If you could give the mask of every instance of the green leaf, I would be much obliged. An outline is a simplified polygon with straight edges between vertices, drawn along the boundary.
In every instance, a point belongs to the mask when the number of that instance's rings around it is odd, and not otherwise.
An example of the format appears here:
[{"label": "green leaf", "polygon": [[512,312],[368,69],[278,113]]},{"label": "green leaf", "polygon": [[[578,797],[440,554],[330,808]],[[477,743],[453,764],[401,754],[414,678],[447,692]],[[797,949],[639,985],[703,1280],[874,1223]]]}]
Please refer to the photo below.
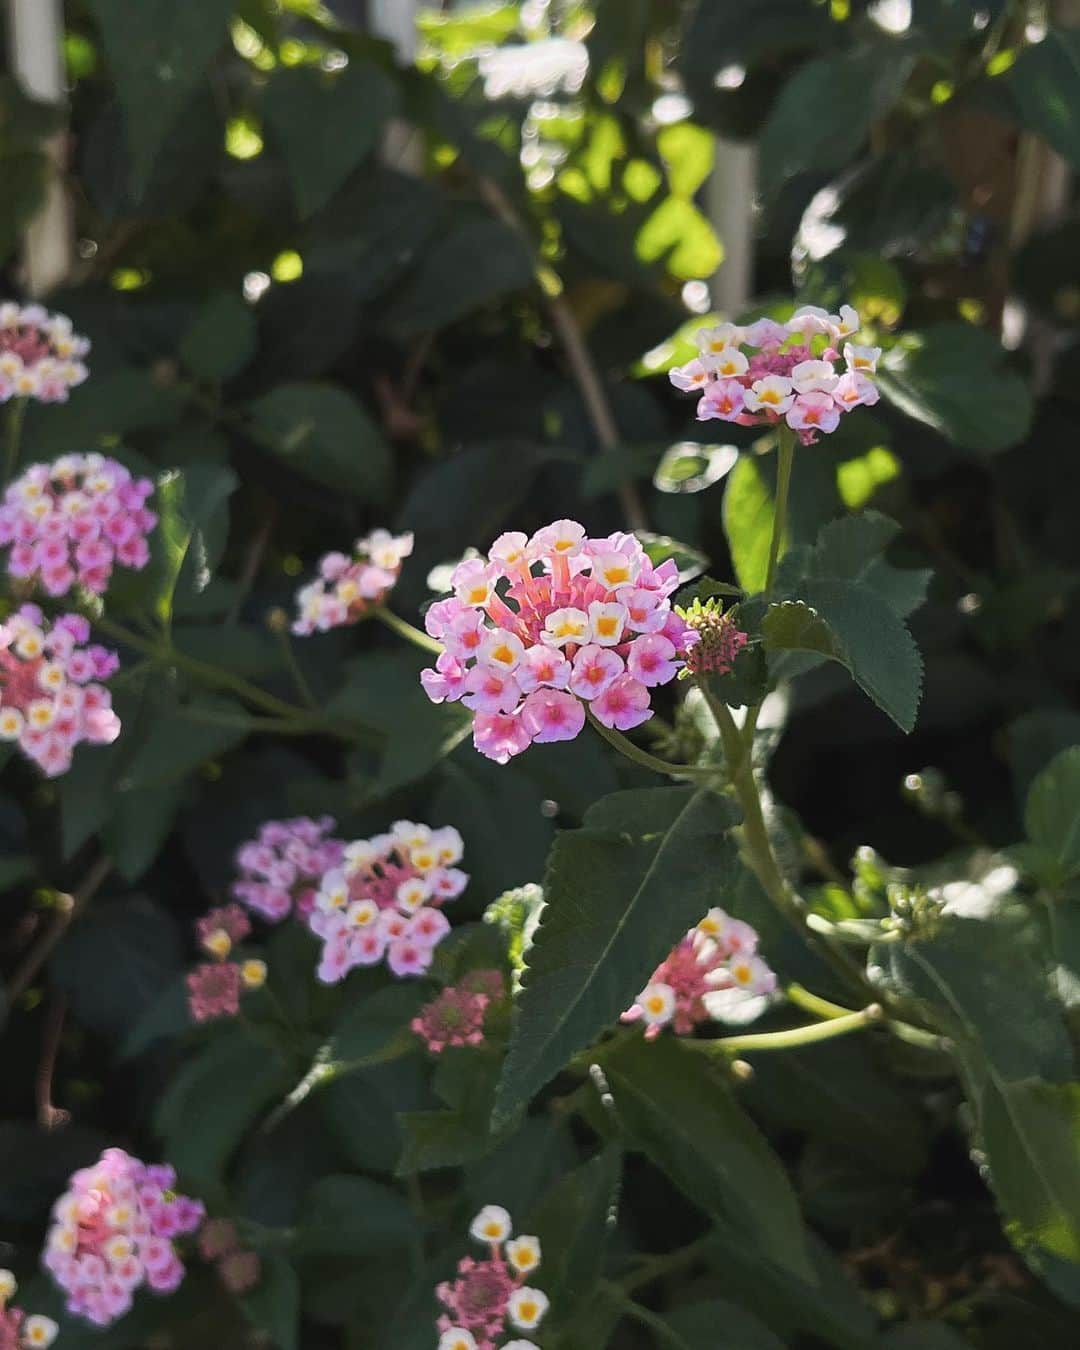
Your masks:
[{"label": "green leaf", "polygon": [[138,790],[117,793],[111,816],[103,832],[103,841],[119,872],[127,881],[135,881],[142,877],[158,856],[170,833],[184,796],[184,785],[177,782]]},{"label": "green leaf", "polygon": [[735,1304],[718,1298],[686,1304],[667,1314],[665,1319],[668,1326],[688,1350],[784,1350],[784,1344],[753,1314]]},{"label": "green leaf", "polygon": [[734,809],[712,791],[673,787],[614,793],[588,810],[583,829],[558,835],[550,854],[544,886],[546,905],[527,957],[524,988],[517,1003],[511,1040],[497,1097],[496,1122],[505,1122],[576,1053],[619,1017],[675,942],[713,905],[721,904],[738,868],[736,851],[727,833],[734,821]]},{"label": "green leaf", "polygon": [[389,1248],[407,1246],[415,1236],[416,1226],[409,1204],[395,1190],[363,1177],[346,1175],[330,1175],[322,1178],[310,1189],[299,1222],[294,1245],[298,1253],[307,1256],[365,1256]]},{"label": "green leaf", "polygon": [[162,788],[184,777],[207,760],[217,757],[241,742],[249,733],[251,719],[241,705],[232,700],[209,694],[201,694],[184,704],[172,704],[156,709],[153,721],[116,786],[122,794],[150,788]]},{"label": "green leaf", "polygon": [[133,177],[140,189],[147,184],[155,157],[213,56],[225,41],[234,0],[187,0],[179,6],[168,0],[140,0],[134,7],[126,0],[89,0],[90,8],[101,27],[106,52],[124,110],[133,164]]},{"label": "green leaf", "polygon": [[299,1278],[291,1261],[283,1254],[272,1252],[260,1255],[261,1270],[259,1284],[241,1297],[241,1304],[247,1317],[258,1330],[266,1336],[273,1350],[300,1350],[301,1291]]},{"label": "green leaf", "polygon": [[914,726],[922,690],[922,661],[912,637],[887,603],[867,585],[857,582],[824,580],[804,582],[805,601],[788,601],[770,606],[761,627],[767,652],[804,651],[843,663],[866,694],[904,731],[910,732]]},{"label": "green leaf", "polygon": [[621,1145],[609,1144],[587,1163],[566,1173],[548,1192],[536,1211],[530,1215],[527,1230],[540,1238],[543,1257],[543,1282],[559,1324],[573,1325],[583,1300],[592,1296],[602,1273],[608,1245],[617,1225],[617,1204],[623,1157]]},{"label": "green leaf", "polygon": [[404,1176],[435,1169],[460,1166],[480,1159],[504,1142],[510,1132],[507,1128],[492,1130],[492,1110],[500,1067],[497,1055],[470,1048],[443,1051],[436,1074],[435,1087],[451,1109],[406,1112],[397,1118],[403,1135],[403,1147],[397,1170],[398,1175]]},{"label": "green leaf", "polygon": [[774,489],[764,475],[761,459],[744,453],[728,476],[723,499],[723,523],[736,576],[741,587],[748,592],[755,592],[764,587],[774,515]]},{"label": "green leaf", "polygon": [[[310,216],[322,206],[344,182],[352,170],[375,148],[385,123],[398,109],[397,87],[378,65],[354,55],[343,70],[328,73],[310,65],[279,69],[270,78],[263,105],[268,125],[282,149],[301,216]],[[328,133],[328,128],[340,128],[340,134]]]},{"label": "green leaf", "polygon": [[261,444],[288,466],[309,479],[363,501],[384,502],[390,489],[391,453],[380,432],[360,403],[343,389],[324,383],[283,384],[250,405],[253,432]]},{"label": "green leaf", "polygon": [[874,123],[888,112],[902,91],[912,67],[913,57],[900,42],[892,40],[809,60],[784,85],[760,137],[761,179],[766,193],[774,196],[788,179],[803,172],[830,172],[847,166],[855,158]]},{"label": "green leaf", "polygon": [[1033,410],[1031,392],[1024,378],[1008,366],[1006,354],[994,335],[961,322],[934,324],[917,333],[910,333],[886,355],[876,378],[882,393],[897,409],[938,432],[962,448],[990,455],[1022,441],[1029,429]]},{"label": "green leaf", "polygon": [[602,1055],[602,1064],[620,1123],[635,1147],[644,1151],[697,1206],[740,1230],[748,1247],[812,1284],[817,1283],[807,1252],[806,1235],[796,1199],[781,1163],[735,1098],[726,1077],[712,1064],[671,1037],[648,1042],[642,1037],[632,1036]]},{"label": "green leaf", "polygon": [[257,323],[251,307],[235,292],[218,292],[201,306],[182,338],[179,351],[182,361],[193,374],[203,379],[221,381],[228,380],[245,368],[255,354],[257,342]]},{"label": "green leaf", "polygon": [[664,561],[674,560],[678,566],[680,583],[685,583],[702,574],[708,561],[705,555],[698,550],[667,535],[661,535],[642,530],[637,532],[637,536],[647,556],[654,567],[660,566]]},{"label": "green leaf", "polygon": [[534,265],[526,246],[514,230],[498,221],[486,219],[461,219],[453,223],[442,238],[425,249],[416,267],[397,295],[385,319],[403,338],[445,326],[506,293],[526,288],[533,281]]},{"label": "green leaf", "polygon": [[411,1020],[431,996],[430,986],[413,982],[390,985],[350,1004],[336,1021],[326,1046],[328,1061],[346,1071],[350,1067],[366,1067],[383,1062],[418,1047],[419,1043],[410,1027]]},{"label": "green leaf", "polygon": [[692,202],[672,194],[661,202],[642,224],[635,237],[634,245],[636,257],[647,263],[662,262],[668,273],[677,280],[689,280],[712,275],[724,260],[723,248],[708,219]]},{"label": "green leaf", "polygon": [[1080,869],[1080,746],[1074,746],[1061,752],[1036,777],[1029,790],[1025,812],[1025,828],[1030,839],[1055,865],[1062,880],[1075,875]]},{"label": "green leaf", "polygon": [[[149,371],[120,368],[93,376],[73,391],[68,402],[58,405],[33,404],[27,411],[24,444],[33,446],[35,458],[51,458],[71,450],[71,445],[106,449],[116,454],[114,438],[126,433],[175,423],[180,419],[182,404],[178,391],[160,385]],[[159,509],[152,499],[149,506]]]},{"label": "green leaf", "polygon": [[156,1127],[165,1143],[167,1156],[182,1174],[198,1184],[209,1186],[219,1181],[232,1154],[242,1138],[272,1101],[281,1097],[291,1082],[290,1067],[281,1053],[241,1026],[232,1026],[218,1034],[206,1048],[185,1063],[171,1079],[157,1106]]},{"label": "green leaf", "polygon": [[[728,444],[711,445],[688,441],[683,441],[669,446],[662,456],[653,475],[653,485],[658,491],[674,494],[698,493],[724,478],[738,462],[739,454],[735,446]],[[590,462],[589,469],[607,464],[612,456],[605,456]]]},{"label": "green leaf", "polygon": [[1040,41],[1025,46],[1005,77],[1023,125],[1044,140],[1076,169],[1080,169],[1080,34],[1073,29],[1051,27]]},{"label": "green leaf", "polygon": [[164,908],[146,897],[137,896],[93,906],[66,934],[52,962],[52,978],[69,997],[75,1017],[88,1028],[112,1037],[126,1031],[156,1000],[163,986],[179,973],[182,965],[182,944],[177,924]]},{"label": "green leaf", "polygon": [[1020,805],[1024,803],[1032,782],[1060,751],[1080,744],[1080,713],[1067,708],[1041,708],[1025,714],[1012,722],[1008,728],[1008,758],[1013,777],[1014,792]]}]

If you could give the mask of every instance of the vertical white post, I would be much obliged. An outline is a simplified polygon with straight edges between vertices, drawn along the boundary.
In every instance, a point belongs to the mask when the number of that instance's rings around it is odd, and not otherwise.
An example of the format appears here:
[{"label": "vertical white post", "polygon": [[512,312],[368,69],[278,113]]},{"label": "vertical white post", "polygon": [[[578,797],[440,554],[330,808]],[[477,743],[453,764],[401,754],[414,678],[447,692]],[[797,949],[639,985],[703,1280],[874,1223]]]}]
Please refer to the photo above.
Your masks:
[{"label": "vertical white post", "polygon": [[[62,0],[7,0],[12,72],[26,94],[36,100],[57,104],[64,100],[62,47],[63,25]],[[61,179],[66,137],[61,131],[46,146],[53,167],[47,184],[45,201],[24,235],[22,260],[27,292],[36,297],[44,294],[67,277],[73,261],[73,228],[70,207]]]},{"label": "vertical white post", "polygon": [[733,316],[745,309],[753,293],[754,198],[756,185],[757,151],[753,144],[733,141],[717,136],[714,167],[705,188],[706,212],[724,248],[724,260],[711,280],[712,305],[726,316]]},{"label": "vertical white post", "polygon": [[[370,27],[373,34],[389,41],[394,47],[399,62],[403,65],[412,65],[416,57],[418,47],[416,17],[421,0],[368,0],[368,14]],[[421,143],[416,130],[403,120],[395,119],[387,129],[383,146],[383,160],[390,167],[406,174],[419,175],[422,166]]]}]

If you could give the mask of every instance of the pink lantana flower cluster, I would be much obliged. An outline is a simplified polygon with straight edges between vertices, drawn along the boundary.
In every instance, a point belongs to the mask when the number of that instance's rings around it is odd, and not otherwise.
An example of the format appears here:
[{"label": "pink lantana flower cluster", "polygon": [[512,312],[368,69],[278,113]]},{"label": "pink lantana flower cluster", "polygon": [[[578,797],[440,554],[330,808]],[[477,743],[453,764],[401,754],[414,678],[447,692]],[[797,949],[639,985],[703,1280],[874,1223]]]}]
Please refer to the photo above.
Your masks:
[{"label": "pink lantana flower cluster", "polygon": [[10,546],[7,569],[15,579],[37,581],[50,596],[66,595],[76,584],[99,596],[106,592],[115,563],[140,571],[151,557],[147,537],[157,524],[158,516],[144,505],[154,489],[150,479],[133,477],[122,464],[96,453],[65,455],[51,464],[33,464],[7,488],[0,510],[0,547]]},{"label": "pink lantana flower cluster", "polygon": [[79,743],[109,744],[119,735],[120,723],[112,708],[110,692],[98,681],[106,680],[119,668],[117,654],[97,645],[87,645],[91,628],[83,616],[68,613],[49,623],[38,606],[26,604],[0,625],[0,740],[14,743],[51,778],[69,770],[74,749]]},{"label": "pink lantana flower cluster", "polygon": [[27,1315],[23,1309],[11,1305],[10,1301],[17,1292],[17,1283],[12,1271],[0,1268],[0,1350],[46,1350],[55,1340],[58,1330],[57,1324],[49,1318],[39,1314]]},{"label": "pink lantana flower cluster", "polygon": [[206,1218],[203,1203],[176,1193],[176,1172],[168,1165],[147,1165],[120,1148],[109,1148],[95,1165],[77,1171],[55,1206],[42,1262],[66,1294],[68,1311],[104,1328],[130,1310],[135,1292],[144,1285],[158,1293],[171,1293],[180,1286],[186,1272],[173,1240],[195,1232]]},{"label": "pink lantana flower cluster", "polygon": [[388,833],[346,844],[342,865],[331,869],[322,879],[308,924],[324,944],[317,975],[325,983],[338,983],[356,966],[372,966],[383,960],[396,977],[420,976],[430,967],[435,949],[451,928],[440,906],[461,894],[469,878],[456,866],[463,854],[462,836],[452,827],[436,829],[409,821],[398,821]]},{"label": "pink lantana flower cluster", "polygon": [[776,989],[776,975],[756,953],[759,937],[751,926],[726,914],[722,909],[714,908],[686,935],[663,962],[621,1020],[625,1022],[644,1022],[646,1039],[656,1038],[667,1025],[678,1035],[691,1035],[701,1022],[731,1018],[747,1020],[743,1014],[760,1012],[764,1005],[761,1001]]},{"label": "pink lantana flower cluster", "polygon": [[414,540],[411,532],[396,536],[382,528],[356,541],[352,558],[336,551],[326,554],[320,561],[318,578],[301,588],[297,595],[299,614],[291,628],[296,635],[308,635],[355,623],[370,609],[379,606],[397,582],[403,560],[412,553]]},{"label": "pink lantana flower cluster", "polygon": [[454,596],[433,604],[426,613],[426,631],[445,646],[434,667],[421,673],[422,685],[433,702],[460,701],[474,713],[474,744],[480,752],[502,764],[535,743],[574,739],[584,726],[587,708],[602,725],[625,732],[652,717],[651,690],[676,678],[694,634],[672,608],[669,599],[679,582],[677,565],[670,560],[655,568],[634,536],[621,533],[594,539],[574,520],[560,520],[538,531],[531,539],[518,532],[502,534],[492,545],[487,560],[466,559],[453,572]]},{"label": "pink lantana flower cluster", "polygon": [[268,922],[277,923],[293,913],[307,921],[312,913],[319,884],[326,873],[341,865],[346,842],[331,836],[336,824],[332,817],[324,816],[317,820],[305,816],[266,822],[261,826],[255,839],[245,843],[237,850],[236,863],[241,876],[231,887],[232,896]]},{"label": "pink lantana flower cluster", "polygon": [[446,1311],[436,1320],[440,1337],[437,1350],[495,1350],[501,1341],[501,1350],[535,1350],[534,1342],[523,1338],[501,1339],[512,1331],[532,1332],[540,1325],[550,1303],[543,1291],[524,1283],[540,1266],[541,1250],[539,1239],[528,1234],[513,1238],[510,1214],[498,1205],[486,1205],[470,1224],[470,1237],[489,1248],[489,1256],[479,1261],[467,1256],[458,1264],[456,1280],[443,1282],[436,1289],[437,1298]]},{"label": "pink lantana flower cluster", "polygon": [[878,402],[879,393],[871,378],[882,350],[849,342],[860,328],[859,316],[851,306],[842,306],[838,316],[817,306],[803,306],[784,324],[765,317],[743,328],[726,322],[697,334],[699,357],[670,371],[670,380],[679,390],[701,393],[697,411],[698,420],[719,419],[747,426],[772,425],[782,421],[797,434],[803,445],[813,444],[820,434],[835,432],[842,414]]},{"label": "pink lantana flower cluster", "polygon": [[0,303],[0,403],[16,398],[33,398],[46,403],[65,402],[71,389],[87,379],[88,371],[83,359],[91,349],[89,339],[75,333],[70,319],[60,314],[51,314],[38,304],[22,306],[14,302]]},{"label": "pink lantana flower cluster", "polygon": [[470,971],[457,985],[447,987],[434,999],[425,1005],[411,1023],[411,1029],[424,1043],[429,1053],[438,1054],[451,1047],[479,1046],[485,1039],[485,1017],[490,1006],[502,999],[506,991],[504,978],[499,971],[492,969]]},{"label": "pink lantana flower cluster", "polygon": [[267,968],[264,962],[254,959],[239,961],[230,959],[235,944],[244,940],[251,932],[251,924],[244,910],[238,904],[229,904],[210,911],[196,923],[196,934],[200,947],[213,959],[198,966],[186,976],[189,1012],[195,1023],[238,1014],[242,992],[259,988],[266,982]]}]

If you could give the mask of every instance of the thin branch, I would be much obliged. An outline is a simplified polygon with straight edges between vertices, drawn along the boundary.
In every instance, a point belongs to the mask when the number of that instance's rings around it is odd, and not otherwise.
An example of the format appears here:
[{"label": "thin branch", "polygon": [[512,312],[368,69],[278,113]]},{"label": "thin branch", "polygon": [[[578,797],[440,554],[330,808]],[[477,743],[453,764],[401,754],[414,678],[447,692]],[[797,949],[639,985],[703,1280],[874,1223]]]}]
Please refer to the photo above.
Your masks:
[{"label": "thin branch", "polygon": [[47,1013],[43,1048],[35,1083],[35,1098],[38,1123],[45,1131],[52,1131],[66,1124],[70,1118],[70,1113],[53,1105],[52,1098],[52,1086],[67,1006],[67,999],[60,994],[52,1002]]},{"label": "thin branch", "polygon": [[13,1005],[26,990],[58,944],[72,922],[90,901],[111,872],[114,863],[108,855],[103,855],[90,869],[83,881],[73,894],[59,896],[57,910],[47,928],[8,981],[6,993],[9,1005]]}]

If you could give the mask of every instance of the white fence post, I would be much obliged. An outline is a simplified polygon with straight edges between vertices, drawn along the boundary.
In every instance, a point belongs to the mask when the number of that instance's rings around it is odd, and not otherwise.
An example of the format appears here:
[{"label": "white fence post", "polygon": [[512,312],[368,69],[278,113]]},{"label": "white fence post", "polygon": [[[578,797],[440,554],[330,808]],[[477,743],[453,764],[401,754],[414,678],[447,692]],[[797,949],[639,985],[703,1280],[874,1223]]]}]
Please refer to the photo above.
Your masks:
[{"label": "white fence post", "polygon": [[[65,100],[62,51],[63,21],[62,0],[7,0],[9,39],[12,73],[28,96],[54,105]],[[66,148],[66,132],[60,131],[46,146],[52,165],[44,203],[25,232],[21,257],[26,289],[32,296],[42,296],[66,278],[71,270],[74,249],[72,214],[61,175]]]}]

